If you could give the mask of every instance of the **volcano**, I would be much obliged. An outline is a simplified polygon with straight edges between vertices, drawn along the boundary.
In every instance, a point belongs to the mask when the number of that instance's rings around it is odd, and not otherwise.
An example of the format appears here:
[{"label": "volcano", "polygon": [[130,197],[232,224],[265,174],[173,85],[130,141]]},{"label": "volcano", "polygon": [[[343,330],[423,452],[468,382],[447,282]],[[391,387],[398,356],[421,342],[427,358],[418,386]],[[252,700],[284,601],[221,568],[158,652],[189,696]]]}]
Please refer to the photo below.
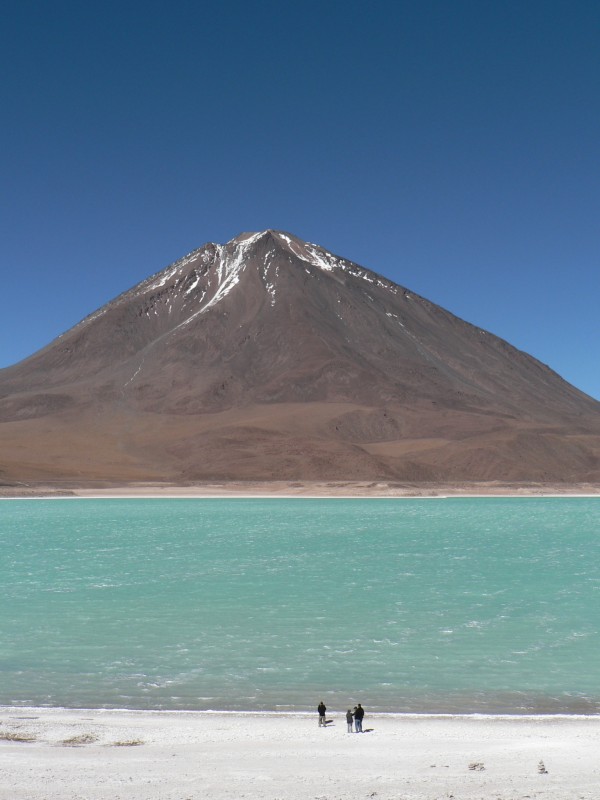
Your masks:
[{"label": "volcano", "polygon": [[67,480],[83,482],[274,480],[523,481],[600,482],[600,404],[573,387],[533,357],[378,274],[285,232],[243,233],[224,245],[208,243],[111,301],[31,357],[0,372],[0,482]]}]

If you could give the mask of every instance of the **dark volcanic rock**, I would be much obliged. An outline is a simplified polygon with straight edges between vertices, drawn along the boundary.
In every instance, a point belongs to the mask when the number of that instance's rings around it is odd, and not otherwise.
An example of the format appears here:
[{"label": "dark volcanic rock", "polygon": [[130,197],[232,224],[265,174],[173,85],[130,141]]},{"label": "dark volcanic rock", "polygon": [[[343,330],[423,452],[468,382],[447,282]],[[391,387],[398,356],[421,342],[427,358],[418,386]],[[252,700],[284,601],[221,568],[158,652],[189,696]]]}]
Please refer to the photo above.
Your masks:
[{"label": "dark volcanic rock", "polygon": [[3,456],[3,477],[20,480],[46,478],[137,480],[146,479],[267,479],[537,480],[594,481],[600,480],[600,404],[565,382],[549,368],[495,336],[461,320],[436,305],[366,269],[282,232],[243,234],[225,245],[207,244],[115,299],[30,358],[0,372],[0,440]]}]

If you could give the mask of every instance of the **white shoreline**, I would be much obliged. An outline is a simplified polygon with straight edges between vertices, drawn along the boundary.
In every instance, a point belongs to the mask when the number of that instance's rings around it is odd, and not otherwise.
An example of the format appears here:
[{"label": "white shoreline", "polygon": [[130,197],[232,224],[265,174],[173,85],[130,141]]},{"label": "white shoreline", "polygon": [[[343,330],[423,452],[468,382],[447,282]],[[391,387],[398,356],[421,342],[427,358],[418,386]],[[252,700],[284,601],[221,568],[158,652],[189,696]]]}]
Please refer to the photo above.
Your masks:
[{"label": "white shoreline", "polygon": [[[241,797],[264,800],[352,800],[375,797],[379,800],[482,800],[516,800],[527,796],[555,800],[597,800],[599,793],[600,716],[552,716],[369,714],[364,719],[365,734],[347,733],[344,712],[328,713],[328,728],[318,729],[316,712],[261,712],[137,711],[0,707],[0,749],[2,756],[0,800],[202,800],[233,800]],[[540,760],[548,772],[539,773]]]},{"label": "white shoreline", "polygon": [[77,493],[70,495],[42,495],[0,496],[0,500],[72,500],[123,499],[160,499],[251,500],[276,499],[299,500],[441,500],[464,499],[589,499],[599,498],[598,494],[541,493],[531,494],[475,494],[435,495],[359,495],[355,494],[343,495],[319,495],[251,494],[151,494],[144,493],[136,494]]},{"label": "white shoreline", "polygon": [[[265,717],[298,718],[313,718],[314,712],[306,710],[280,710],[200,709],[151,709],[88,707],[42,706],[26,706],[0,705],[0,716],[5,713],[13,715],[19,713],[42,715],[55,713],[70,714],[173,715],[192,715]],[[561,712],[551,713],[528,713],[460,712],[407,712],[377,711],[369,712],[369,719],[406,719],[415,720],[456,719],[507,720],[511,721],[574,720],[600,720],[600,709],[597,713],[589,714]],[[344,715],[345,709],[328,709],[328,717],[335,715],[340,717]]]}]

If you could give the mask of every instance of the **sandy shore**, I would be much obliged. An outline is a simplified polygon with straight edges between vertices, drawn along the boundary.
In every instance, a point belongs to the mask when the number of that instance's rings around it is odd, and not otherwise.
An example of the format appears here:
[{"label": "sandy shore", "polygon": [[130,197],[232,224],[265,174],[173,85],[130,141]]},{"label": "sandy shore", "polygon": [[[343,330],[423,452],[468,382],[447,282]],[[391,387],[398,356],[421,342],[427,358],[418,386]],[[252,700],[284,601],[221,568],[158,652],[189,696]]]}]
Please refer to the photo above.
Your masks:
[{"label": "sandy shore", "polygon": [[474,483],[455,483],[451,484],[350,481],[327,482],[311,481],[239,481],[178,484],[155,482],[112,484],[97,482],[80,483],[63,481],[0,485],[0,497],[18,498],[64,496],[87,497],[293,497],[398,497],[507,496],[600,496],[600,485],[585,483],[509,483],[494,481]]},{"label": "sandy shore", "polygon": [[[363,734],[348,734],[342,712],[332,713],[327,729],[318,729],[316,715],[289,715],[104,711],[77,711],[0,708],[0,800],[182,800],[256,798],[271,800],[346,800],[371,797],[380,800],[455,800],[537,798],[598,800],[600,792],[600,717],[468,717],[366,716]],[[538,771],[541,760],[547,772]]]}]

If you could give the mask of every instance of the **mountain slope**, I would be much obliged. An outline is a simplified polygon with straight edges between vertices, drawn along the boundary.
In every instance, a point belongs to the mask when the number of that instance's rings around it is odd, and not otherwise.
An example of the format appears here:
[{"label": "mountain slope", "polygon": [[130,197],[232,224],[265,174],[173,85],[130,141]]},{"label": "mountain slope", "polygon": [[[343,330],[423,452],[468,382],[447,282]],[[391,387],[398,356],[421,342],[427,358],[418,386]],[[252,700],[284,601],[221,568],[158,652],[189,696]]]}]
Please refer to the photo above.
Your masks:
[{"label": "mountain slope", "polygon": [[549,480],[600,480],[600,404],[578,391],[541,363],[499,339],[371,271],[283,232],[266,231],[241,235],[224,245],[209,243],[115,299],[30,358],[0,372],[0,440],[5,481],[55,477],[118,480],[256,479]]}]

